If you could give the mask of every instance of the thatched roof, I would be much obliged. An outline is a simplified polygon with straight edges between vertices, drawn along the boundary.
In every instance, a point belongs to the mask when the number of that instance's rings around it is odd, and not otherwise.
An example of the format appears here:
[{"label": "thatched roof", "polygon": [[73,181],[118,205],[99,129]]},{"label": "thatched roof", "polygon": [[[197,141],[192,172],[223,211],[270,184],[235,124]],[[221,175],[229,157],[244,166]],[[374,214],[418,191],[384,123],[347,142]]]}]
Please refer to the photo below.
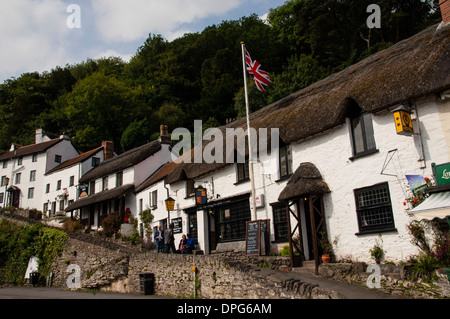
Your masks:
[{"label": "thatched roof", "polygon": [[139,147],[135,148],[109,160],[103,161],[100,165],[86,173],[85,175],[80,178],[80,183],[85,183],[90,181],[113,173],[118,172],[126,168],[137,164],[156,153],[161,149],[161,144],[159,140],[156,140],[149,143]]},{"label": "thatched roof", "polygon": [[116,187],[110,190],[106,190],[86,197],[82,197],[70,205],[64,210],[67,212],[72,211],[77,209],[108,200],[114,199],[126,195],[127,192],[131,192],[134,188],[134,184],[127,184],[122,186]]},{"label": "thatched roof", "polygon": [[316,194],[320,194],[329,193],[330,191],[327,184],[323,180],[321,175],[319,171],[314,164],[306,162],[301,164],[290,178],[285,188],[283,189],[278,198],[279,201],[283,201],[307,195]]},{"label": "thatched roof", "polygon": [[[437,26],[433,26],[380,52],[376,53],[362,61],[290,95],[255,112],[250,115],[251,126],[255,128],[279,128],[280,137],[284,143],[292,143],[336,127],[344,123],[346,118],[351,110],[356,105],[366,112],[375,113],[429,94],[434,94],[450,88],[450,24],[437,30]],[[184,176],[195,178],[222,168],[228,164],[209,164],[204,162],[197,164],[180,164],[168,179],[172,183],[177,181]],[[242,128],[246,130],[246,119],[241,119],[219,128],[224,132],[226,128]],[[203,148],[210,142],[203,142]]]}]

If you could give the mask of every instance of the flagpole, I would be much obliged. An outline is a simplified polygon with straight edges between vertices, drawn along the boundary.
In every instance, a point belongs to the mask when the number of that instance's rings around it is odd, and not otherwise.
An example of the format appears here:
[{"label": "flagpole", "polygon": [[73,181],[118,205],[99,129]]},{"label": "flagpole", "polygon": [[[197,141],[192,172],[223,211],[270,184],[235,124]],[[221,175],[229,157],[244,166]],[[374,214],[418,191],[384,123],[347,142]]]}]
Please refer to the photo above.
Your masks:
[{"label": "flagpole", "polygon": [[251,137],[250,120],[249,113],[250,115],[249,106],[248,92],[247,83],[247,74],[245,58],[245,43],[241,41],[242,55],[243,64],[244,86],[245,97],[246,109],[247,130],[248,138],[249,162],[249,170],[251,186],[252,208],[252,220],[257,220],[256,209],[255,187],[254,185],[253,162]]}]

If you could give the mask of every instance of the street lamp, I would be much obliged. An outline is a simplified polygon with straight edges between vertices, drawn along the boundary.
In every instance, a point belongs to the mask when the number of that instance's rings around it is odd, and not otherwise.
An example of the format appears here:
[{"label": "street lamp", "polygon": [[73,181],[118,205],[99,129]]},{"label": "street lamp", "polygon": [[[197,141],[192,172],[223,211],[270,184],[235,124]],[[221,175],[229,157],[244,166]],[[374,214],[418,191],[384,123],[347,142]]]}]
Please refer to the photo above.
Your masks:
[{"label": "street lamp", "polygon": [[175,199],[168,197],[165,201],[166,209],[168,213],[168,226],[170,223],[170,211],[174,211]]}]

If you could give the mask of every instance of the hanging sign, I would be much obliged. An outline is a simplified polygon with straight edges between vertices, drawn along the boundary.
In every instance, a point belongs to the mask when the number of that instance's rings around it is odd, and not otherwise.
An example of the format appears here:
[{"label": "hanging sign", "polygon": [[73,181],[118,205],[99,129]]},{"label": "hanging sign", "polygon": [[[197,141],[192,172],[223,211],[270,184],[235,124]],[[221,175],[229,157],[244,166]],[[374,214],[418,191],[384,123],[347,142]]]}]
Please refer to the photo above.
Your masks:
[{"label": "hanging sign", "polygon": [[206,189],[201,186],[197,188],[196,187],[195,194],[195,200],[197,205],[202,205],[207,203],[207,194]]},{"label": "hanging sign", "polygon": [[450,184],[450,161],[449,163],[441,164],[437,165],[433,163],[432,164],[433,173],[437,184],[438,185]]}]

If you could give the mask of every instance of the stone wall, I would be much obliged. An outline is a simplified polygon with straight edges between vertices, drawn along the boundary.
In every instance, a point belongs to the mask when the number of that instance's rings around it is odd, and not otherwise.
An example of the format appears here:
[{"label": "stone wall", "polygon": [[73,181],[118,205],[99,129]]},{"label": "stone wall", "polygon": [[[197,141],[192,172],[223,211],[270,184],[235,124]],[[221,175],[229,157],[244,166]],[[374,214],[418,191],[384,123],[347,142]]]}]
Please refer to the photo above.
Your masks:
[{"label": "stone wall", "polygon": [[[279,298],[340,298],[341,296],[335,292],[296,280],[279,278],[280,273],[269,268],[277,268],[287,263],[287,257],[267,257],[247,259],[242,253],[229,252],[213,255],[196,255],[158,254],[153,251],[145,253],[138,253],[132,254],[100,246],[73,238],[69,238],[65,251],[53,264],[53,285],[61,287],[67,287],[67,279],[70,274],[66,272],[69,264],[77,264],[81,269],[81,288],[92,288],[109,291],[138,294],[141,292],[140,285],[140,273],[153,273],[155,277],[155,294],[176,297],[193,297],[195,292],[198,297],[211,299],[240,298],[274,299]],[[191,266],[196,266],[196,273],[197,280],[194,280],[194,273]],[[258,263],[266,268],[257,267]]]},{"label": "stone wall", "polygon": [[[435,278],[432,283],[420,279],[412,281],[410,276],[411,266],[407,264],[400,266],[389,264],[380,264],[380,290],[386,293],[407,298],[450,298],[450,284],[445,269],[438,269],[435,274]],[[319,267],[319,275],[323,277],[345,282],[356,285],[366,286],[368,278],[371,274],[366,271],[367,265],[364,263],[331,263],[329,264],[321,264]]]}]

